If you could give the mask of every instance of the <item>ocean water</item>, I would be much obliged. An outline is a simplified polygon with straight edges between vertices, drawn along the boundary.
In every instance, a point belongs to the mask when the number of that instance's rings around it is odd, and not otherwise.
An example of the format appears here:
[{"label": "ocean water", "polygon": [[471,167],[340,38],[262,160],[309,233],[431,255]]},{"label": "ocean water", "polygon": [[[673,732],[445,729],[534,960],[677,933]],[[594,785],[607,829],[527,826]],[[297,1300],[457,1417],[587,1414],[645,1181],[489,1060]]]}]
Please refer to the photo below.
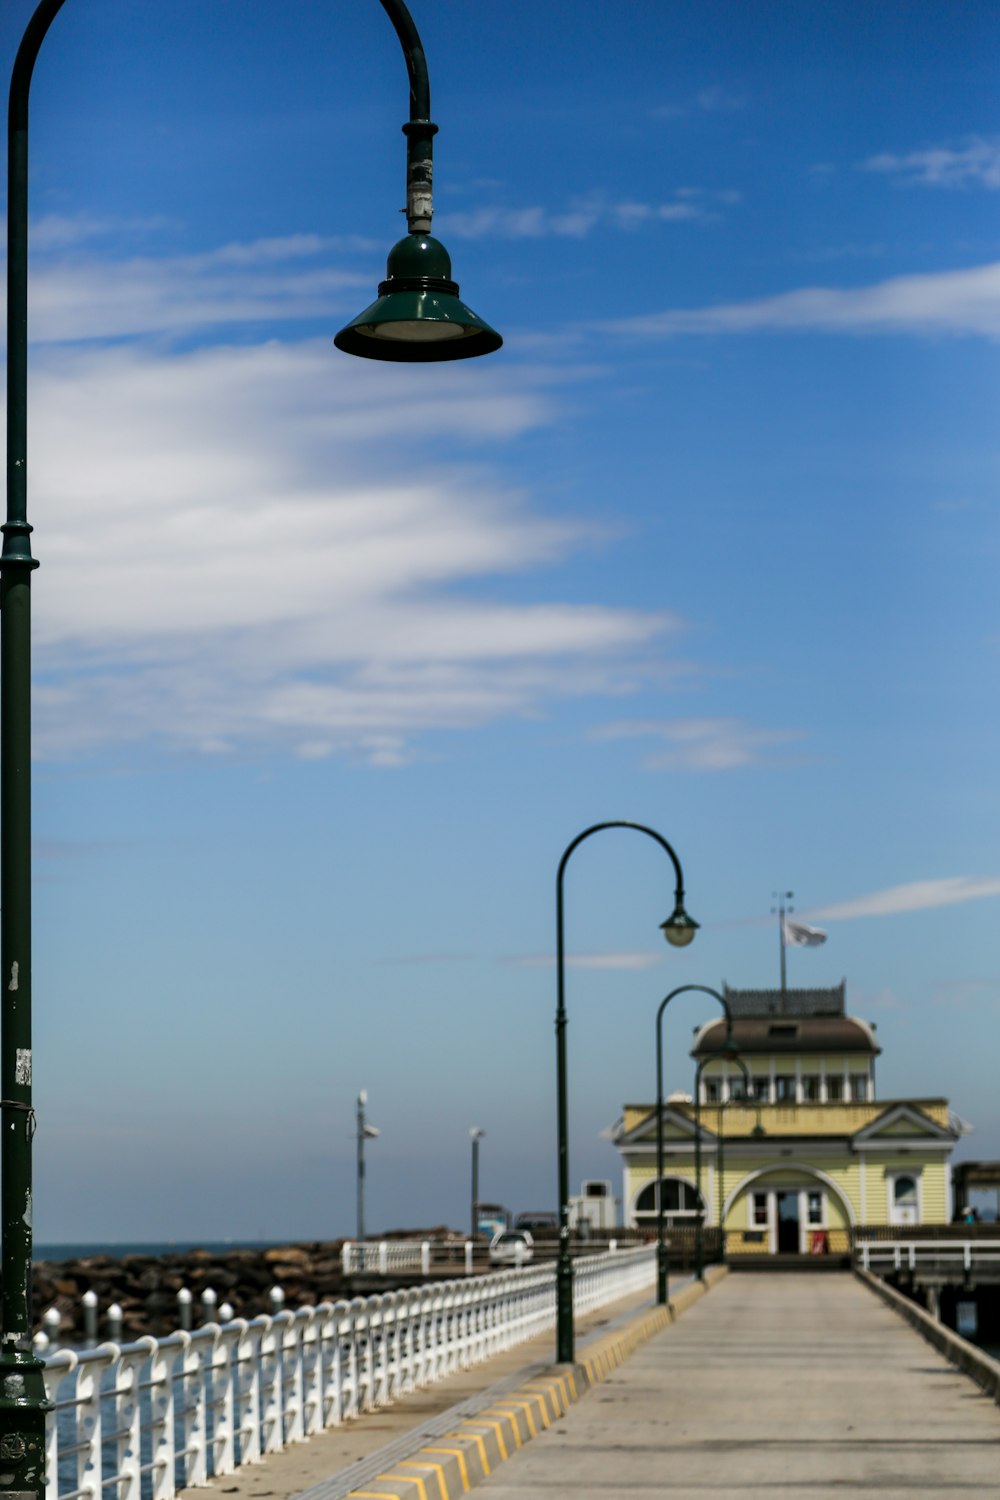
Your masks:
[{"label": "ocean water", "polygon": [[131,1254],[159,1256],[175,1253],[183,1253],[198,1249],[216,1253],[241,1249],[263,1249],[289,1241],[242,1241],[232,1240],[216,1241],[191,1239],[166,1242],[120,1242],[104,1243],[90,1242],[36,1243],[33,1247],[33,1259],[37,1261],[61,1261],[81,1259],[103,1254],[118,1259]]}]

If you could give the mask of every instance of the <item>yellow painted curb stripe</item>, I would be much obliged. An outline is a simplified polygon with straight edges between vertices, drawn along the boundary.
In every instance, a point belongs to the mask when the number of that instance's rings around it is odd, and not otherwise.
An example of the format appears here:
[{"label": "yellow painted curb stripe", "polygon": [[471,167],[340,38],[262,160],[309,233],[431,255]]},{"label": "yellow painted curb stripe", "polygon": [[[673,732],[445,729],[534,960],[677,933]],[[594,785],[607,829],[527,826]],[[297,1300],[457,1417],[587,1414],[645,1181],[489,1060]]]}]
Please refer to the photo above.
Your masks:
[{"label": "yellow painted curb stripe", "polygon": [[546,1397],[551,1404],[552,1410],[551,1420],[557,1420],[561,1413],[552,1385],[547,1383],[542,1386],[526,1386],[522,1388],[533,1394],[537,1394],[544,1410]]},{"label": "yellow painted curb stripe", "polygon": [[531,1437],[537,1436],[537,1430],[531,1410],[531,1402],[513,1395],[505,1398],[505,1399],[511,1406],[515,1406],[522,1411],[526,1418]]},{"label": "yellow painted curb stripe", "polygon": [[433,1470],[437,1478],[441,1496],[441,1500],[449,1500],[447,1485],[444,1476],[444,1470],[443,1465],[432,1461],[420,1462],[416,1460],[405,1460],[400,1463],[400,1468],[416,1468]]},{"label": "yellow painted curb stripe", "polygon": [[502,1461],[507,1461],[508,1455],[503,1433],[503,1429],[505,1425],[503,1421],[489,1418],[483,1414],[479,1414],[475,1420],[475,1424],[491,1428],[495,1433]]},{"label": "yellow painted curb stripe", "polygon": [[457,1432],[444,1434],[450,1438],[459,1438],[474,1441],[478,1446],[482,1464],[486,1477],[491,1472],[486,1451],[485,1442],[481,1434],[464,1429]]},{"label": "yellow painted curb stripe", "polygon": [[492,1425],[494,1412],[513,1438],[515,1447],[519,1449],[523,1444],[518,1428],[516,1409],[506,1409],[500,1406],[490,1408],[488,1413],[482,1414],[482,1420]]},{"label": "yellow painted curb stripe", "polygon": [[438,1453],[445,1454],[455,1457],[458,1461],[464,1492],[468,1493],[470,1486],[465,1456],[461,1449],[446,1448],[437,1446],[429,1446],[420,1450],[421,1453]]},{"label": "yellow painted curb stripe", "polygon": [[417,1475],[396,1474],[386,1473],[377,1476],[380,1481],[395,1481],[414,1484],[419,1488],[420,1500],[428,1500],[425,1480]]}]

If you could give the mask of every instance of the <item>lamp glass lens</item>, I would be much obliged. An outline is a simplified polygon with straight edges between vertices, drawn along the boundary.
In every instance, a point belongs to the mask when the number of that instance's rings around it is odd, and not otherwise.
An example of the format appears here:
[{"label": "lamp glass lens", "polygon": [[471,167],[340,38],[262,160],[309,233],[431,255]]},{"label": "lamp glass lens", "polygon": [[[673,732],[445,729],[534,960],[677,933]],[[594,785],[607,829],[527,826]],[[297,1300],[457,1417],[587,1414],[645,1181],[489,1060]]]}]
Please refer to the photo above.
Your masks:
[{"label": "lamp glass lens", "polygon": [[671,945],[679,947],[687,946],[692,942],[695,935],[696,927],[692,925],[675,926],[665,922],[662,929],[667,940]]},{"label": "lamp glass lens", "polygon": [[409,342],[436,342],[461,338],[468,332],[475,332],[455,323],[430,319],[416,319],[382,322],[364,327],[360,331],[370,336],[382,339]]}]

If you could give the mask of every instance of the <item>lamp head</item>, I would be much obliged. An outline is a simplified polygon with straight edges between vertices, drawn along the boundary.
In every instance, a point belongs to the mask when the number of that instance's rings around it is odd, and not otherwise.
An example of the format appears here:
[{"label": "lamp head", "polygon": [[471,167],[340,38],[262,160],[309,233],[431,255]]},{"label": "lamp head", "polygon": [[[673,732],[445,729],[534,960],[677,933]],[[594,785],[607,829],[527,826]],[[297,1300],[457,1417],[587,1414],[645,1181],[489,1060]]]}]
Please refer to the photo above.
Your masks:
[{"label": "lamp head", "polygon": [[729,1034],[724,1040],[720,1050],[729,1057],[737,1056],[739,1052],[739,1043]]},{"label": "lamp head", "polygon": [[453,281],[449,254],[439,241],[424,233],[410,233],[393,247],[388,256],[386,278],[378,287],[378,299],[337,334],[333,342],[342,351],[362,357],[391,362],[430,362],[460,359],[493,352],[501,347],[503,338],[459,300],[459,285]]},{"label": "lamp head", "polygon": [[684,909],[682,901],[678,899],[674,910],[670,917],[659,926],[666,939],[673,947],[685,947],[691,943],[700,924],[688,916]]}]

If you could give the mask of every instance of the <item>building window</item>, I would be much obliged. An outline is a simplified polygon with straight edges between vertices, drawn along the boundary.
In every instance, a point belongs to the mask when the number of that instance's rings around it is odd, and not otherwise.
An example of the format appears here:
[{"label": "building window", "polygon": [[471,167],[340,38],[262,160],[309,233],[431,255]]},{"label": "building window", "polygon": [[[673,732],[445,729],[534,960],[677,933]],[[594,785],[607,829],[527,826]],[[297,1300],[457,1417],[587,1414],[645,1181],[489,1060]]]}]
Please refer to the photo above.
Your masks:
[{"label": "building window", "polygon": [[844,1082],[843,1075],[828,1075],[826,1080],[827,1098],[829,1102],[842,1102],[844,1098]]},{"label": "building window", "polygon": [[818,1075],[803,1075],[801,1079],[802,1093],[802,1100],[808,1102],[814,1102],[819,1100],[820,1096],[820,1080]]},{"label": "building window", "polygon": [[775,1079],[775,1097],[777,1103],[796,1103],[796,1081],[794,1075],[777,1075]]},{"label": "building window", "polygon": [[908,1172],[898,1172],[889,1176],[889,1194],[890,1222],[894,1224],[914,1224],[919,1222],[920,1213],[919,1198],[919,1181],[915,1174]]},{"label": "building window", "polygon": [[853,1074],[850,1079],[851,1093],[850,1097],[853,1102],[865,1102],[868,1098],[868,1082],[867,1075],[859,1074]]},{"label": "building window", "polygon": [[719,1103],[721,1096],[721,1091],[720,1082],[715,1079],[706,1079],[703,1084],[704,1090],[704,1098],[706,1103]]},{"label": "building window", "polygon": [[769,1098],[769,1082],[767,1078],[753,1078],[752,1083],[751,1098],[757,1102],[768,1102]]},{"label": "building window", "polygon": [[823,1222],[823,1196],[821,1192],[810,1190],[807,1195],[807,1221],[810,1226],[821,1226]]},{"label": "building window", "polygon": [[751,1221],[754,1228],[767,1228],[769,1223],[768,1208],[768,1192],[755,1192],[752,1197],[752,1206]]},{"label": "building window", "polygon": [[[663,1210],[668,1224],[693,1219],[702,1205],[696,1189],[686,1182],[673,1178],[665,1178],[663,1182]],[[657,1182],[650,1182],[640,1193],[635,1204],[635,1218],[639,1224],[654,1222],[657,1215]]]},{"label": "building window", "polygon": [[917,1184],[914,1177],[906,1175],[900,1175],[895,1178],[893,1186],[893,1194],[895,1206],[917,1204]]}]

